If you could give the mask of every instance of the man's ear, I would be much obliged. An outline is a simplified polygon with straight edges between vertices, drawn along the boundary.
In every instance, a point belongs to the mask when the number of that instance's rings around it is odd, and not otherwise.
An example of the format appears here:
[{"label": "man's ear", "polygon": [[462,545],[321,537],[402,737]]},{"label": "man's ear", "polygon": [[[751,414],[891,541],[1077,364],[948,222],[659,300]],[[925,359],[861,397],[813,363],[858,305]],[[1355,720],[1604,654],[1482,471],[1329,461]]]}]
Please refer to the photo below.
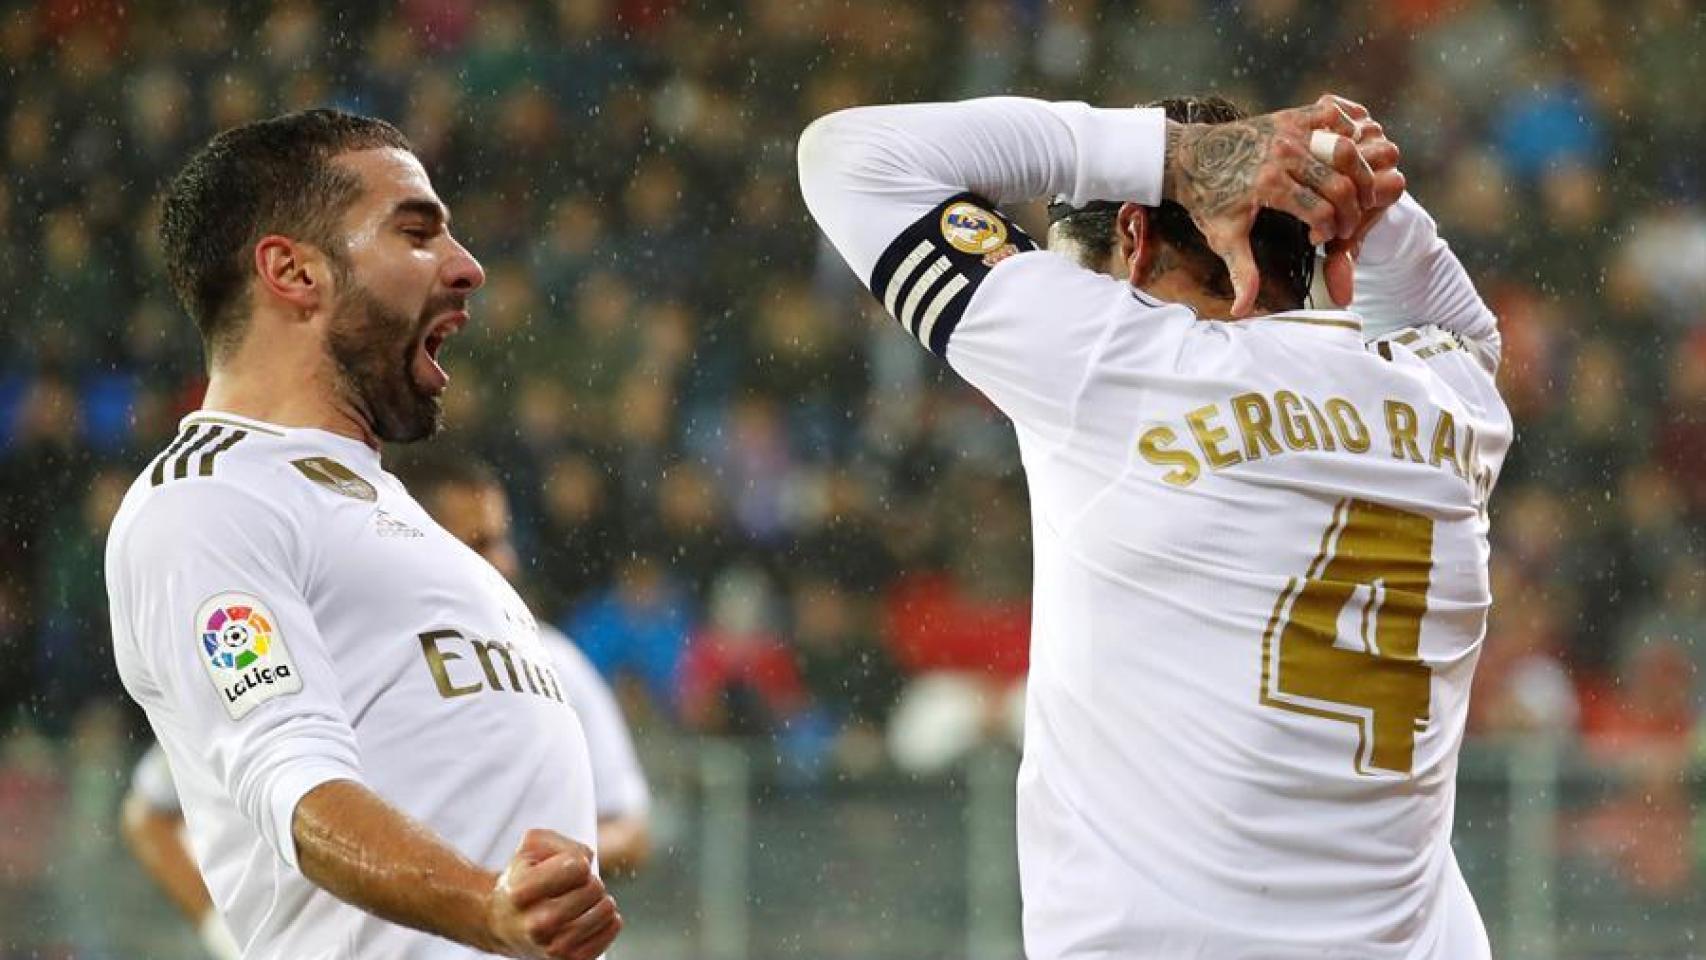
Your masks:
[{"label": "man's ear", "polygon": [[1129,282],[1134,286],[1140,286],[1146,278],[1154,258],[1155,244],[1150,236],[1147,209],[1138,203],[1127,202],[1122,204],[1116,216],[1117,247],[1123,270]]},{"label": "man's ear", "polygon": [[255,246],[255,267],[261,291],[266,295],[289,305],[305,316],[322,305],[330,294],[331,273],[323,255],[312,246],[274,233],[263,237]]}]

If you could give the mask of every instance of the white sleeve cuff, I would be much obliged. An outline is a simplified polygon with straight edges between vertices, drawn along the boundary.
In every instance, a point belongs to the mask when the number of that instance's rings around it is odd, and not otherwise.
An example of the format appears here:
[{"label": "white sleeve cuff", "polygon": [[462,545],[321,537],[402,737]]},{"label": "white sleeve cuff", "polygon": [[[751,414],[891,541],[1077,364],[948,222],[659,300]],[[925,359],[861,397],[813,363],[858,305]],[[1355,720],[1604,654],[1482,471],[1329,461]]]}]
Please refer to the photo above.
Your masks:
[{"label": "white sleeve cuff", "polygon": [[1071,129],[1078,150],[1074,185],[1068,200],[1076,206],[1096,200],[1129,201],[1153,207],[1161,202],[1165,168],[1166,116],[1161,108],[1093,108],[1080,102],[1050,103],[1051,110]]},{"label": "white sleeve cuff", "polygon": [[1358,265],[1377,266],[1388,264],[1419,249],[1424,251],[1428,244],[1437,234],[1437,226],[1431,217],[1407,191],[1381,215],[1366,235],[1358,257]]},{"label": "white sleeve cuff", "polygon": [[293,831],[293,820],[295,809],[306,794],[322,784],[335,780],[346,780],[362,783],[360,771],[353,765],[322,757],[314,757],[292,761],[276,772],[269,799],[268,824],[263,829],[269,828],[272,835],[268,838],[283,861],[293,869],[298,869],[298,858]]}]

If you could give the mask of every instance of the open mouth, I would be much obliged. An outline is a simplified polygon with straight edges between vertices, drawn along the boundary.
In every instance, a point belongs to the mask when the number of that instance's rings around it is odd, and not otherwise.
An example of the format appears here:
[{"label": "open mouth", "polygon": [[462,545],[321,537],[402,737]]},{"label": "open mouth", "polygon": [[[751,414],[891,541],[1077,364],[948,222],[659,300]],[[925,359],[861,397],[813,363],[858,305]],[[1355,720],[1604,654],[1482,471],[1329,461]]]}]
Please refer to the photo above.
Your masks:
[{"label": "open mouth", "polygon": [[439,361],[439,354],[445,341],[461,329],[469,319],[466,311],[457,311],[437,321],[430,327],[421,342],[420,355],[416,367],[417,380],[424,389],[435,395],[443,391],[449,382],[449,376]]}]

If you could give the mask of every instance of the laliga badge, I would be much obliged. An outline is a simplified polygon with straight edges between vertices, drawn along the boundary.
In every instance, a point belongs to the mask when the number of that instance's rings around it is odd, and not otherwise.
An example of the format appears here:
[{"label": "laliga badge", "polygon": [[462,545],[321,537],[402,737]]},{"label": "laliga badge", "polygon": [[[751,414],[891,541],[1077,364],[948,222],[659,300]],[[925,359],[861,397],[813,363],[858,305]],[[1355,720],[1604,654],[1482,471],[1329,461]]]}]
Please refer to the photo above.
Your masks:
[{"label": "laliga badge", "polygon": [[962,201],[951,204],[942,214],[940,226],[943,236],[951,246],[964,253],[981,256],[996,252],[1007,243],[1007,228],[998,216],[974,203]]},{"label": "laliga badge", "polygon": [[300,691],[303,684],[270,611],[257,598],[241,592],[225,592],[208,599],[196,613],[195,626],[203,663],[231,719],[238,721],[267,700]]}]

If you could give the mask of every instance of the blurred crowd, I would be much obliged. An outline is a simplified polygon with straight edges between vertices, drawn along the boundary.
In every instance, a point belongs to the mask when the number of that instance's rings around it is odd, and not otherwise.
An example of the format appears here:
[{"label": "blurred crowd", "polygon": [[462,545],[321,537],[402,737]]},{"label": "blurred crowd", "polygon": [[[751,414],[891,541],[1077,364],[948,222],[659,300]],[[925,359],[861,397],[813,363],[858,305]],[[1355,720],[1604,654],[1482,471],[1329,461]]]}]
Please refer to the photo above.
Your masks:
[{"label": "blurred crowd", "polygon": [[[812,117],[851,104],[1011,93],[1124,105],[1178,92],[1221,91],[1257,109],[1305,102],[1328,88],[1368,103],[1400,143],[1410,180],[1503,320],[1505,389],[1519,433],[1494,505],[1496,603],[1474,698],[1474,734],[1551,730],[1642,771],[1648,814],[1700,748],[1706,664],[1706,206],[1704,14],[1691,0],[1399,0],[1373,4],[1308,0],[952,0],[540,0],[406,0],[393,4],[44,1],[0,6],[0,290],[0,655],[0,713],[7,726],[63,734],[89,705],[121,701],[108,650],[101,560],[105,528],[129,480],[200,400],[200,344],[161,276],[154,201],[164,181],[213,131],[287,110],[327,103],[392,119],[409,135],[489,277],[471,328],[449,344],[448,433],[493,462],[511,490],[536,613],[562,625],[617,684],[644,727],[773,737],[785,769],[806,780],[896,762],[909,769],[938,769],[980,737],[1010,738],[1027,657],[1027,510],[1015,447],[1001,417],[885,320],[806,218],[793,178],[793,140]],[[1620,845],[1615,818],[1582,833]]]}]

